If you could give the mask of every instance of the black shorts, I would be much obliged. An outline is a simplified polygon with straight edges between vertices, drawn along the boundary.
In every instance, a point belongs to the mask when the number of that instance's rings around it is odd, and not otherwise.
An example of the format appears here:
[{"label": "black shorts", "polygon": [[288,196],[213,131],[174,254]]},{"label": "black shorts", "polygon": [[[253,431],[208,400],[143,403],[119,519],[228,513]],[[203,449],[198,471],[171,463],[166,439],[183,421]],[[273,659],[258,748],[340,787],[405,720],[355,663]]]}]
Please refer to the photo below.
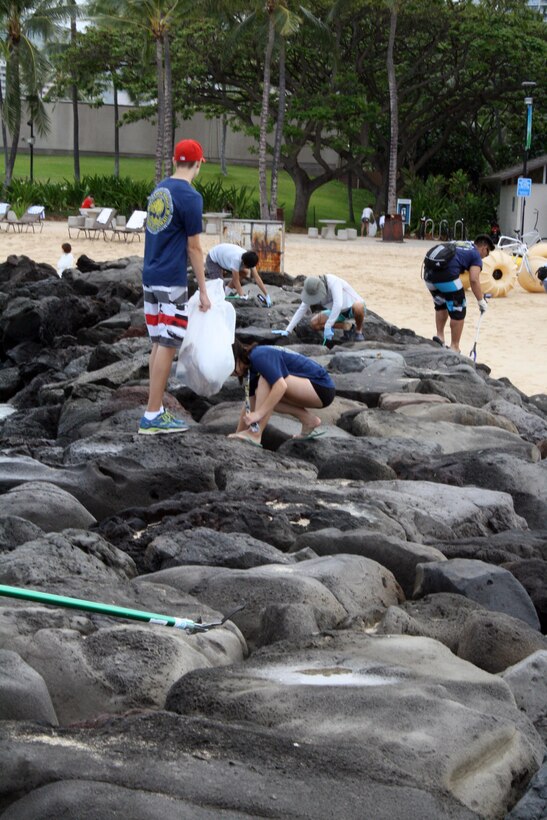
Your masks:
[{"label": "black shorts", "polygon": [[322,407],[324,408],[332,404],[336,394],[335,388],[327,387],[311,382],[312,385],[321,402],[322,402]]}]

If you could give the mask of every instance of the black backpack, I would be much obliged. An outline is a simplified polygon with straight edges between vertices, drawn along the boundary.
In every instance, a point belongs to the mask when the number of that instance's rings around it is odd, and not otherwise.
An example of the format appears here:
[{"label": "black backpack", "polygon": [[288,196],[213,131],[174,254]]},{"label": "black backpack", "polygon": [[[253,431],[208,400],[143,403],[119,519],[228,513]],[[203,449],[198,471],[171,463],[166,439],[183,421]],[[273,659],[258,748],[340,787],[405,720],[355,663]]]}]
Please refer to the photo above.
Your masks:
[{"label": "black backpack", "polygon": [[431,279],[434,273],[445,269],[448,265],[455,255],[457,247],[456,243],[452,242],[438,244],[432,247],[425,255],[423,266],[423,278],[427,281]]}]

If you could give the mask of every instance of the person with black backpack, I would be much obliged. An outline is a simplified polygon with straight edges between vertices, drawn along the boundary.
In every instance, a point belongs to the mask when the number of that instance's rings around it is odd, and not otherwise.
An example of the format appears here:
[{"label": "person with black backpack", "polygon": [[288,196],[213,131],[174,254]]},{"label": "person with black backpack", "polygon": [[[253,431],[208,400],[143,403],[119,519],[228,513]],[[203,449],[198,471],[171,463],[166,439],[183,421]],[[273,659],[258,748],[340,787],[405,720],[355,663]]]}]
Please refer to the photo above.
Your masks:
[{"label": "person with black backpack", "polygon": [[460,342],[466,314],[466,306],[465,291],[459,276],[465,271],[469,271],[470,288],[476,298],[481,314],[487,310],[487,303],[482,294],[479,277],[482,269],[482,261],[495,247],[491,237],[486,234],[481,234],[467,246],[461,246],[453,242],[439,244],[429,250],[424,260],[423,269],[424,280],[433,298],[435,310],[436,334],[432,340],[445,347],[445,328],[449,317],[451,334],[450,349],[460,353]]}]

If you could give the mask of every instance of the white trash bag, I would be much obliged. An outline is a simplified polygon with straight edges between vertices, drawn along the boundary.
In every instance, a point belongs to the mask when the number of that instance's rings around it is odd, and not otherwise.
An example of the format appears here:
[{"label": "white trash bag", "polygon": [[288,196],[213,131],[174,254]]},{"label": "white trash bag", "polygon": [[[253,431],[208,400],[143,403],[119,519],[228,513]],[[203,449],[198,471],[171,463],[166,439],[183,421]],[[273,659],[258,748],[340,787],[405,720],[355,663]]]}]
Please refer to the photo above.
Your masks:
[{"label": "white trash bag", "polygon": [[232,349],[232,345],[235,337],[236,314],[233,306],[225,300],[223,280],[219,279],[206,281],[207,293],[212,306],[206,313],[200,310],[199,291],[195,292],[188,302],[188,328],[180,350],[176,374],[178,379],[197,394],[206,397],[212,396],[219,391],[226,380],[233,372],[235,365]]}]

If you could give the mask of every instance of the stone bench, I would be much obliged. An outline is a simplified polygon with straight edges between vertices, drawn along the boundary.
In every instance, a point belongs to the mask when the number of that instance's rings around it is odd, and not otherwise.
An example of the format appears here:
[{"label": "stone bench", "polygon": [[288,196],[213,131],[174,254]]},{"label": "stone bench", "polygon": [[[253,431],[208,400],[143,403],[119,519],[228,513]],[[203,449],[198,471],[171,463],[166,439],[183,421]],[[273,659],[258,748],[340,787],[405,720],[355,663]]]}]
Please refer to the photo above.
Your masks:
[{"label": "stone bench", "polygon": [[311,238],[317,238],[319,237],[319,233],[318,228],[314,227],[309,227],[308,230],[308,237]]}]

